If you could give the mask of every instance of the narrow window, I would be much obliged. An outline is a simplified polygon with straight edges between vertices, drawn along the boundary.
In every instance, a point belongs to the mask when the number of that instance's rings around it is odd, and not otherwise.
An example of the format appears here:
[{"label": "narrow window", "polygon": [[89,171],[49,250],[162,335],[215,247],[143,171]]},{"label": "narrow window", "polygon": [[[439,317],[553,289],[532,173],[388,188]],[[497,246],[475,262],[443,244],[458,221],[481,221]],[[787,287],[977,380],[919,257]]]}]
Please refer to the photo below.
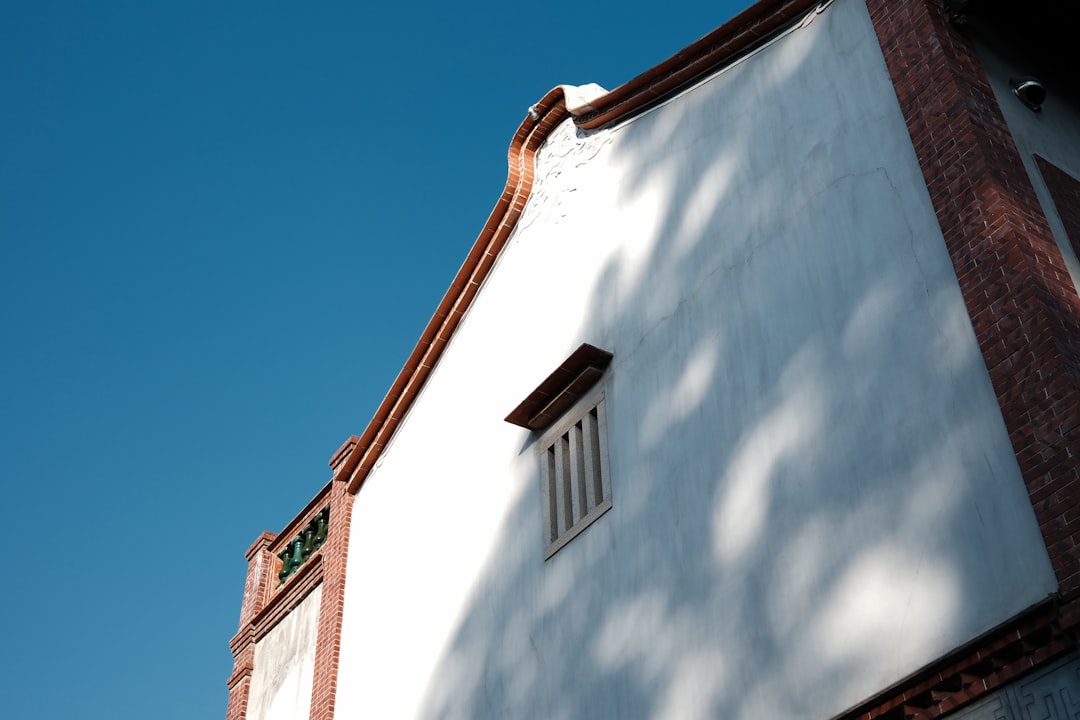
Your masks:
[{"label": "narrow window", "polygon": [[540,444],[545,537],[545,559],[550,557],[580,533],[612,506],[606,455],[606,427],[603,399],[601,395],[595,402],[588,404],[580,414],[569,414],[566,419],[543,437]]},{"label": "narrow window", "polygon": [[549,558],[592,523],[612,506],[607,457],[606,421],[604,411],[604,395],[597,388],[613,358],[611,352],[583,343],[506,417],[506,421],[542,434],[537,444],[540,461],[545,558]]}]

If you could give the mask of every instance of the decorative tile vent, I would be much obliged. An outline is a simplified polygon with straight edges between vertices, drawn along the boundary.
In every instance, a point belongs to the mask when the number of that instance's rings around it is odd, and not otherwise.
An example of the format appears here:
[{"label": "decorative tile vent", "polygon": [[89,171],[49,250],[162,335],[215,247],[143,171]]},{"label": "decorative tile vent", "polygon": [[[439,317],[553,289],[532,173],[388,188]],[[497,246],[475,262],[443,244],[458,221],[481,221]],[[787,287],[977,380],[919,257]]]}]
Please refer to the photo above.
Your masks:
[{"label": "decorative tile vent", "polygon": [[282,565],[278,575],[280,586],[306,562],[325,542],[328,530],[330,511],[330,505],[326,505],[300,532],[294,539],[287,543],[282,551],[277,554],[282,561]]}]

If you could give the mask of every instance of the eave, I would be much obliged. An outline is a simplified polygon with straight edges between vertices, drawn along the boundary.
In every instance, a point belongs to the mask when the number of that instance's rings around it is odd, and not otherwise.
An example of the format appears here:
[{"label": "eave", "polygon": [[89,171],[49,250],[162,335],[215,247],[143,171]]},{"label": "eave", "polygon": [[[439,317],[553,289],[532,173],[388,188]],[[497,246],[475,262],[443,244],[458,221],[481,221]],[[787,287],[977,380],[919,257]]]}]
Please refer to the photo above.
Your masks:
[{"label": "eave", "polygon": [[508,154],[508,177],[504,190],[465,260],[413,350],[352,451],[355,464],[345,488],[355,495],[367,478],[435,366],[517,224],[533,187],[536,152],[553,130],[569,116],[583,129],[597,129],[627,119],[666,99],[766,43],[813,8],[828,3],[817,0],[762,0],[677,54],[612,91],[595,98],[582,99],[573,89],[559,85],[532,106],[513,137]]}]

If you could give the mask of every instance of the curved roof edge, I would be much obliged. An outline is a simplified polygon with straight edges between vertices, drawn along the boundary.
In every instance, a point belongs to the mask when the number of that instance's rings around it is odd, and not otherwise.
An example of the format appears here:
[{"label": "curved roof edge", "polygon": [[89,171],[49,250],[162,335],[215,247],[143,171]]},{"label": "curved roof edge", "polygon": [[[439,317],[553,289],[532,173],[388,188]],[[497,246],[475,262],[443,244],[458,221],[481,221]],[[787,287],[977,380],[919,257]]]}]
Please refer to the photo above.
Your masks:
[{"label": "curved roof edge", "polygon": [[520,218],[533,186],[536,151],[556,126],[570,116],[582,129],[595,129],[636,115],[766,42],[816,5],[829,4],[820,0],[761,0],[700,40],[614,90],[606,93],[597,85],[555,87],[531,108],[513,137],[508,154],[508,176],[505,188],[466,258],[406,362],[350,454],[346,464],[352,467],[346,487],[349,494],[358,492],[427,379]]}]

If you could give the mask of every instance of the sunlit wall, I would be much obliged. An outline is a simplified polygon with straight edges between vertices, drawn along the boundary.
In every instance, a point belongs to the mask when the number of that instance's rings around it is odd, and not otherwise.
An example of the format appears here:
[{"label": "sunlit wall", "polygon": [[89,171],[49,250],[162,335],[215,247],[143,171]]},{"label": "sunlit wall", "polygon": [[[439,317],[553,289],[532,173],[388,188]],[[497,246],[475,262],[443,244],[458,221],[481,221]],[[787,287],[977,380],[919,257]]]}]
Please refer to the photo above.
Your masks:
[{"label": "sunlit wall", "polygon": [[320,585],[256,644],[247,714],[248,720],[302,720],[308,718],[312,692],[318,621],[322,589]]},{"label": "sunlit wall", "polygon": [[[587,134],[563,124],[540,151],[536,187],[514,235],[418,400],[356,499],[351,534],[337,706],[337,717],[590,718],[824,718],[833,715],[1046,596],[1056,588],[1046,553],[866,10],[858,0],[839,0],[806,25],[664,105],[615,127]],[[501,419],[583,341],[613,352],[604,380],[613,509],[545,563],[536,436]]]}]

